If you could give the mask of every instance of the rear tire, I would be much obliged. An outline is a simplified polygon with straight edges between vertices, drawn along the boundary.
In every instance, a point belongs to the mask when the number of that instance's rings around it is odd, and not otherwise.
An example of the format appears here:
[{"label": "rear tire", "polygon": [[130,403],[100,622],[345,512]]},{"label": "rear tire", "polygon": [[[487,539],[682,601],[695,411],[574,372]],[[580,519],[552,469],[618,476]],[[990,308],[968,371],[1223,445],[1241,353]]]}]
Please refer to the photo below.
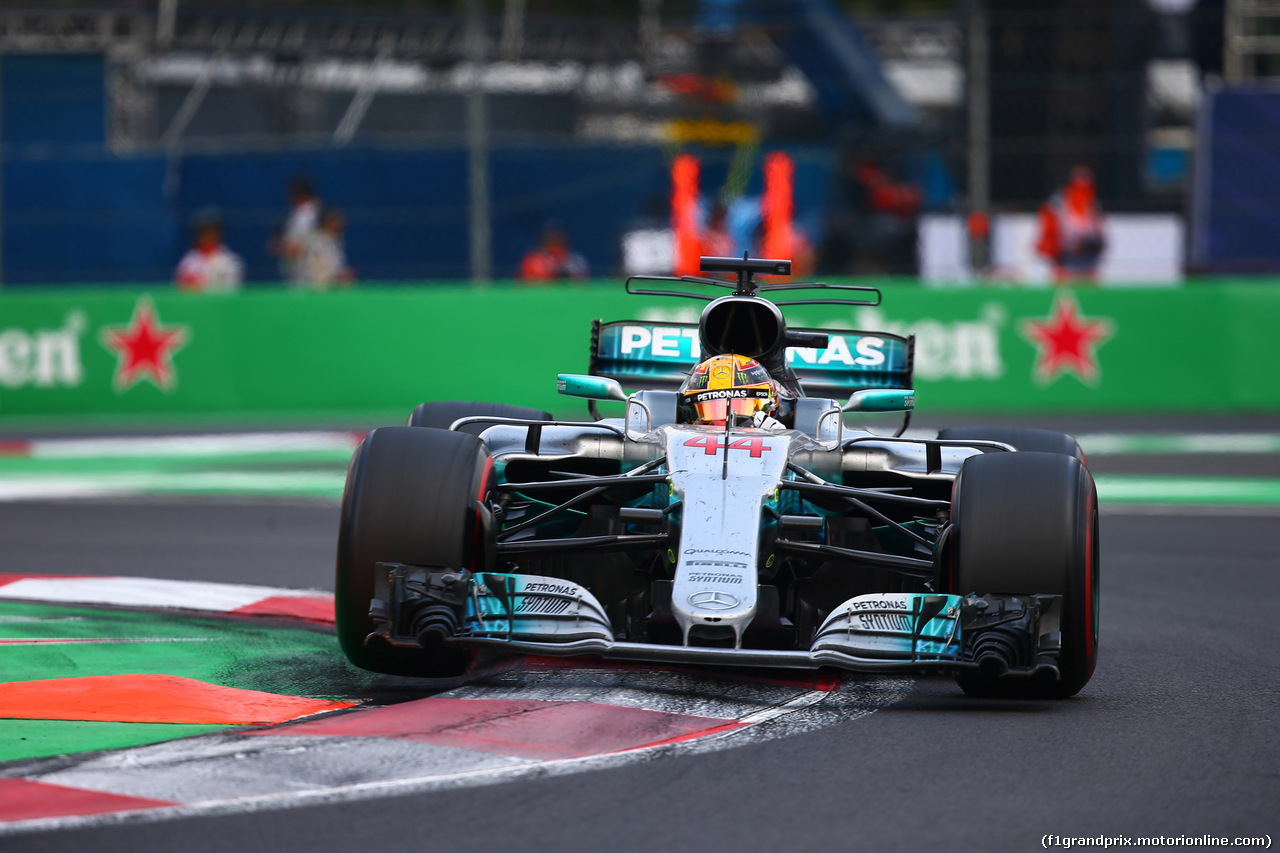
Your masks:
[{"label": "rear tire", "polygon": [[1082,464],[1086,463],[1085,454],[1074,437],[1061,432],[1028,428],[1006,427],[962,427],[941,430],[938,435],[938,439],[951,440],[981,440],[1002,442],[1010,445],[1021,451],[1065,454],[1077,458]]},{"label": "rear tire", "polygon": [[953,594],[1049,594],[1062,596],[1060,678],[1056,681],[1033,678],[993,678],[966,672],[956,680],[971,695],[1017,698],[1060,699],[1074,695],[1088,682],[1096,666],[1098,642],[1099,562],[1097,496],[1092,476],[1076,458],[1058,453],[1019,452],[982,454],[966,459],[954,487],[952,514]]},{"label": "rear tire", "polygon": [[389,674],[425,677],[448,677],[463,674],[475,656],[474,650],[444,646],[434,649],[393,647],[379,642],[368,646],[364,641],[375,628],[369,613],[379,561],[470,569],[483,563],[484,537],[478,506],[492,486],[493,468],[487,449],[478,438],[460,432],[387,426],[370,432],[355,451],[348,473],[341,514],[335,582],[336,630],[340,645],[350,661],[361,668]]},{"label": "rear tire", "polygon": [[[488,416],[546,421],[552,420],[550,414],[536,409],[511,405],[480,402],[446,401],[423,403],[416,407],[406,424],[411,427],[425,427],[446,430],[459,418],[476,416]],[[486,423],[465,424],[457,431],[477,435],[493,424]]]}]

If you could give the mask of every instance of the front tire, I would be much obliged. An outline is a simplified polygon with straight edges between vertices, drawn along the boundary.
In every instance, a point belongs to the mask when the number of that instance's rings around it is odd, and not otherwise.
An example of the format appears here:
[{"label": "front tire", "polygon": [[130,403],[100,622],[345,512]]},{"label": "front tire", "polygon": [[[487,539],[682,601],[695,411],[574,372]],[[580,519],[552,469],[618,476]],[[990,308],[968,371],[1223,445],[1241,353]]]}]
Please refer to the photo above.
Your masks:
[{"label": "front tire", "polygon": [[956,594],[1042,594],[1062,596],[1060,677],[1056,682],[1032,678],[992,678],[973,673],[962,674],[957,681],[967,694],[1016,698],[1064,699],[1077,693],[1090,680],[1097,662],[1100,569],[1096,488],[1091,475],[1075,457],[1057,453],[1018,452],[981,454],[966,459],[954,487],[952,512],[954,559],[951,591]]},{"label": "front tire", "polygon": [[[416,407],[409,419],[407,425],[413,427],[425,427],[446,430],[458,419],[475,416],[488,416],[546,421],[552,420],[549,413],[532,408],[496,403],[452,401],[425,402]],[[494,424],[489,423],[464,424],[458,431],[476,435]]]},{"label": "front tire", "polygon": [[938,435],[939,439],[964,441],[981,440],[1002,442],[1010,445],[1020,451],[1064,454],[1078,459],[1083,464],[1087,463],[1084,452],[1074,437],[1065,433],[1048,430],[1014,427],[961,427],[941,430]]},{"label": "front tire", "polygon": [[484,534],[479,508],[492,486],[493,468],[487,449],[476,436],[442,430],[388,426],[370,432],[357,448],[350,465],[342,505],[335,579],[336,630],[340,645],[350,661],[361,668],[387,674],[427,677],[451,677],[464,673],[475,656],[474,650],[442,646],[433,649],[392,647],[384,643],[365,644],[375,626],[368,612],[375,590],[377,563],[386,562],[471,569],[483,562]]}]

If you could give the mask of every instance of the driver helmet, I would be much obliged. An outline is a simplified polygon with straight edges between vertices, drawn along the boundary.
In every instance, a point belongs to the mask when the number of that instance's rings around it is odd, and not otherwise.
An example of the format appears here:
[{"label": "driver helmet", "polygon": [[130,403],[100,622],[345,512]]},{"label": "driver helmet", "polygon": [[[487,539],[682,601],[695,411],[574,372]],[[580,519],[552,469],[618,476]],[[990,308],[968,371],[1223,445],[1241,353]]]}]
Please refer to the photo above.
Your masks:
[{"label": "driver helmet", "polygon": [[759,412],[770,417],[778,408],[778,393],[776,385],[766,369],[754,359],[740,355],[722,354],[704,360],[693,369],[681,387],[679,398],[679,419],[685,423],[724,426],[728,415],[732,413],[736,421],[746,421],[749,425]]}]

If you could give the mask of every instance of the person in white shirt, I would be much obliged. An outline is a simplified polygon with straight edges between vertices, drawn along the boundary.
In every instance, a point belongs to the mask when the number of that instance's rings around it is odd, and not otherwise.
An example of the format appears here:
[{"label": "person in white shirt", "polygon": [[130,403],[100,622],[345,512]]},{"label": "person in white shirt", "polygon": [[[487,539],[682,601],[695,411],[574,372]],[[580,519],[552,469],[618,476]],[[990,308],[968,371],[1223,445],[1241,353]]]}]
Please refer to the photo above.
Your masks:
[{"label": "person in white shirt", "polygon": [[223,243],[222,222],[215,216],[206,214],[198,218],[194,226],[195,236],[192,246],[180,261],[175,274],[176,283],[180,290],[192,292],[234,292],[240,289],[243,279],[243,264],[239,256],[229,250]]},{"label": "person in white shirt", "polygon": [[297,263],[297,285],[303,289],[324,290],[350,285],[356,277],[347,263],[343,243],[345,220],[341,211],[335,208],[328,208],[321,214],[319,227],[303,240]]},{"label": "person in white shirt", "polygon": [[299,273],[299,260],[307,240],[318,228],[321,210],[321,203],[310,180],[302,175],[292,181],[290,188],[290,210],[274,246],[275,253],[279,256],[281,273],[285,280],[296,284],[304,282]]}]

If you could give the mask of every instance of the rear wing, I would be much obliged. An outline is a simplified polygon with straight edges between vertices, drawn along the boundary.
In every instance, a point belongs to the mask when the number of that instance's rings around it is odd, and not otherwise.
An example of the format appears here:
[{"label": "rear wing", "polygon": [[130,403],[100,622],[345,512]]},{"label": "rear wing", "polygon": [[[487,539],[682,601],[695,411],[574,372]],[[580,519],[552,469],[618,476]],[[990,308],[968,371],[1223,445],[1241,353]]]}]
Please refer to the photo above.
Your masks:
[{"label": "rear wing", "polygon": [[[829,336],[826,349],[788,347],[785,358],[809,396],[843,398],[858,390],[873,388],[911,389],[915,338],[877,332],[800,329]],[[697,323],[652,323],[637,321],[618,321],[606,323],[593,319],[589,373],[617,380],[626,387],[677,390],[700,359],[701,347]]]}]

